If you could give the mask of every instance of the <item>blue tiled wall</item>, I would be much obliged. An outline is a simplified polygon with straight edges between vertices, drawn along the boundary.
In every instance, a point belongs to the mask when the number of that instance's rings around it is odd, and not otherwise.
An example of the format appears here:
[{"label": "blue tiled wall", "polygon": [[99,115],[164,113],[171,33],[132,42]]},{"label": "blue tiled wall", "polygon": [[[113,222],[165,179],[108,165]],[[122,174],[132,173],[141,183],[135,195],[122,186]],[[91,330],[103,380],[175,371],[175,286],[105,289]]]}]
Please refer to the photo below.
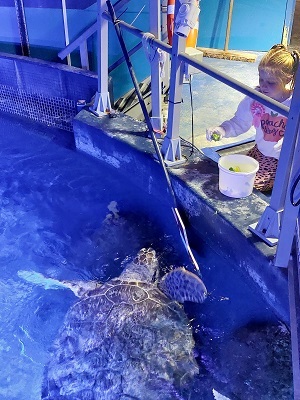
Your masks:
[{"label": "blue tiled wall", "polygon": [[97,78],[94,73],[75,68],[69,67],[64,65],[31,59],[26,57],[9,55],[0,53],[0,111],[18,115],[65,130],[72,131],[73,127],[73,119],[76,114],[76,100],[83,99],[89,102],[97,89]]}]

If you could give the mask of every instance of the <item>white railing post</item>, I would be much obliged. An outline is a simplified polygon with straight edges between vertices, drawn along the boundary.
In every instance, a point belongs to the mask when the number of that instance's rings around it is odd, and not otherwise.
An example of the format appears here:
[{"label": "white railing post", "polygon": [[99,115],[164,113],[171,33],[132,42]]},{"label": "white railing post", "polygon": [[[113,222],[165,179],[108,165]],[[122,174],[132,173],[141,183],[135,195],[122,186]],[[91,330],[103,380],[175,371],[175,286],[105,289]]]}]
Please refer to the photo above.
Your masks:
[{"label": "white railing post", "polygon": [[88,52],[88,48],[87,41],[85,40],[79,45],[80,51],[81,66],[84,70],[85,69],[89,70],[89,63]]},{"label": "white railing post", "polygon": [[[270,246],[277,244],[281,229],[281,222],[283,209],[288,208],[289,210],[286,214],[288,219],[292,214],[293,223],[293,227],[295,227],[297,213],[294,207],[290,205],[289,198],[290,186],[289,184],[291,176],[294,176],[295,172],[292,173],[299,165],[297,150],[297,143],[299,128],[300,117],[299,113],[300,107],[300,67],[297,74],[295,87],[290,107],[286,129],[280,157],[278,164],[275,180],[270,203],[266,208],[259,221],[249,226],[249,230],[258,236]],[[287,241],[282,235],[283,242],[280,246],[280,250]],[[287,227],[287,236],[290,228]],[[289,244],[291,247],[291,242],[289,238]],[[291,234],[294,235],[294,228]]]},{"label": "white railing post", "polygon": [[289,293],[290,315],[290,324],[291,336],[292,354],[293,379],[294,387],[294,400],[300,400],[300,322],[299,324],[300,318],[300,264],[298,255],[300,250],[299,243],[299,219],[298,217],[296,228],[296,239],[294,242],[295,247],[295,251],[293,255],[289,261],[288,268],[288,279]]},{"label": "white railing post", "polygon": [[[174,34],[173,38],[171,60],[170,84],[167,128],[167,133],[164,139],[161,150],[166,164],[171,166],[186,161],[182,159],[179,127],[180,125],[180,115],[182,99],[183,73],[184,63],[179,60],[178,54],[185,51],[186,38]],[[177,8],[178,1],[176,1],[175,14],[178,7]]]},{"label": "white railing post", "polygon": [[[161,88],[161,84],[162,82],[160,74],[160,62],[159,57],[155,57],[151,63],[151,95],[152,113],[151,122],[154,130],[162,131],[162,111]],[[161,19],[160,4],[160,0],[149,0],[150,20],[150,32],[159,40],[161,40]]]},{"label": "white railing post", "polygon": [[[283,202],[280,205],[283,210],[278,235],[278,244],[274,264],[281,267],[287,267],[289,262],[292,246],[296,228],[296,224],[299,213],[299,185],[297,184],[300,172],[300,139],[299,135],[300,119],[300,68],[297,74],[296,84],[291,104],[285,136],[281,153],[282,165],[287,169],[276,172],[276,180],[278,180],[278,186],[281,186],[280,199]],[[282,153],[283,149],[286,152]],[[296,187],[293,186],[296,182]]]},{"label": "white railing post", "polygon": [[[172,43],[171,64],[170,81],[169,102],[168,113],[167,134],[163,142],[161,150],[166,164],[170,166],[185,162],[185,159],[182,159],[180,138],[179,133],[181,104],[182,102],[182,91],[184,72],[185,63],[181,61],[178,55],[185,52],[186,42],[186,38],[191,28],[196,23],[192,19],[197,19],[200,10],[198,2],[193,2],[181,0],[175,0],[175,18],[174,33]],[[191,14],[178,14],[180,3],[187,5],[186,10],[193,10]],[[178,15],[180,18],[176,19]]]},{"label": "white railing post", "polygon": [[106,0],[97,0],[98,10],[97,15],[98,37],[98,61],[98,89],[96,93],[93,105],[90,108],[91,111],[98,116],[100,116],[110,111],[111,111],[111,107],[110,98],[108,90],[108,21],[101,16],[106,10]]},{"label": "white railing post", "polygon": [[[63,19],[64,31],[65,41],[65,45],[68,46],[70,42],[69,39],[69,31],[68,24],[67,13],[66,0],[62,0],[62,7]],[[71,58],[69,53],[67,56],[67,62],[70,67],[71,65]]]},{"label": "white railing post", "polygon": [[69,55],[73,51],[78,47],[80,48],[80,55],[82,68],[90,69],[89,68],[88,52],[87,43],[87,39],[94,34],[97,30],[97,26],[98,26],[97,22],[95,22],[85,30],[82,34],[69,44],[62,50],[58,53],[58,58],[63,59]]}]

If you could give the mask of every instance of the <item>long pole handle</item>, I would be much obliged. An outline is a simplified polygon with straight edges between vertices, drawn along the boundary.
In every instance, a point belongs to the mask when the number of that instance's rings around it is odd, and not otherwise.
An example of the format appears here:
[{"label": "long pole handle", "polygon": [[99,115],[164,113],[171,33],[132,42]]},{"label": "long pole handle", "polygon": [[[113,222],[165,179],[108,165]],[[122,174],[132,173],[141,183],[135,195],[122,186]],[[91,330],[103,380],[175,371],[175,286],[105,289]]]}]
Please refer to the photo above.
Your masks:
[{"label": "long pole handle", "polygon": [[139,85],[127,50],[118,21],[116,17],[115,12],[110,0],[107,0],[106,2],[111,19],[114,25],[115,29],[130,75],[137,94],[142,111],[155,148],[158,159],[161,165],[166,179],[169,192],[173,202],[173,206],[172,209],[175,220],[179,229],[180,235],[189,257],[196,271],[200,274],[200,269],[194,256],[190,248],[186,232],[185,227],[178,211],[176,198],[171,181],[162,157],[160,150],[153,128],[145,103],[139,87]]},{"label": "long pole handle", "polygon": [[224,47],[224,51],[227,51],[228,49],[229,42],[230,36],[231,27],[232,17],[233,10],[234,0],[230,0],[228,16],[226,32],[225,43]]}]

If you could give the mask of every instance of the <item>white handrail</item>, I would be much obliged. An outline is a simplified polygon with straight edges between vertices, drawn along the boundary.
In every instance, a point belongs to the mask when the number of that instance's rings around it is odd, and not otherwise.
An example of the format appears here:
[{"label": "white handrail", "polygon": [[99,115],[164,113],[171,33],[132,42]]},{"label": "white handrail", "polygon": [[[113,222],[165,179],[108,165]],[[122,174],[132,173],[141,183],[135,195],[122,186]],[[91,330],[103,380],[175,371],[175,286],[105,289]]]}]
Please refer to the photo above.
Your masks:
[{"label": "white handrail", "polygon": [[[66,47],[69,43],[69,33],[68,24],[67,13],[66,4],[66,0],[62,0],[62,9],[63,17],[64,31],[65,41]],[[70,54],[69,55],[68,53],[67,58],[68,65],[71,65],[71,61]]]},{"label": "white handrail", "polygon": [[97,32],[97,22],[94,22],[91,26],[86,29],[83,33],[57,54],[60,59],[64,59],[66,57],[73,51],[77,48],[81,46],[83,42],[86,42],[88,38]]},{"label": "white handrail", "polygon": [[[286,106],[277,101],[276,101],[252,88],[242,83],[217,69],[207,65],[203,62],[197,60],[183,52],[179,52],[178,57],[181,61],[186,63],[229,86],[254,99],[269,107],[287,117],[289,112],[289,107]],[[122,20],[118,20],[118,24],[125,30],[142,40],[142,39],[145,34],[146,33]],[[157,39],[152,39],[151,42],[153,45],[171,55],[172,53],[172,47],[164,42]],[[107,12],[104,12],[102,17],[110,22],[110,17]]]}]

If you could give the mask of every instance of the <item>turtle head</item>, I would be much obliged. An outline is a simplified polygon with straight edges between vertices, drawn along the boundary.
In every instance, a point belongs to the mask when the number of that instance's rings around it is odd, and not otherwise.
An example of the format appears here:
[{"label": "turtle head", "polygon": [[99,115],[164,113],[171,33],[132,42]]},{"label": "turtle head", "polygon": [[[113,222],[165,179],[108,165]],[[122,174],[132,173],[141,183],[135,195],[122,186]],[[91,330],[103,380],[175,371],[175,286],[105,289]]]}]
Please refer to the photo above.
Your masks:
[{"label": "turtle head", "polygon": [[158,261],[155,250],[151,248],[142,248],[137,254],[131,262],[126,266],[124,270],[120,276],[121,279],[126,279],[142,281],[147,282],[152,282],[155,278],[158,272]]}]

